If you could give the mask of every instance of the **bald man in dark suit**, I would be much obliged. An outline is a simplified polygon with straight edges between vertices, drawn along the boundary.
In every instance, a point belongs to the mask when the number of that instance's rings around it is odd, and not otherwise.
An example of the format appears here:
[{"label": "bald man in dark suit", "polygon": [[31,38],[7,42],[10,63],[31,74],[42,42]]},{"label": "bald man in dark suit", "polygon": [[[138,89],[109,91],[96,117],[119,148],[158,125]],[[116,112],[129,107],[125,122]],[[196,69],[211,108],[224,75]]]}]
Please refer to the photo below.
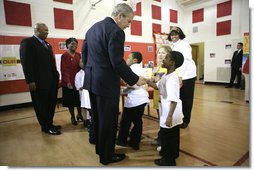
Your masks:
[{"label": "bald man in dark suit", "polygon": [[105,165],[110,163],[122,161],[125,157],[125,154],[119,154],[115,153],[115,145],[118,121],[120,89],[120,76],[128,85],[133,85],[135,84],[140,85],[145,84],[144,78],[140,77],[133,73],[129,67],[126,64],[123,58],[124,54],[124,48],[125,34],[123,30],[129,26],[134,17],[134,13],[132,9],[129,5],[122,3],[114,7],[111,17],[107,17],[103,20],[96,23],[87,31],[82,50],[82,57],[85,64],[86,62],[85,73],[84,88],[89,90],[92,109],[94,123],[96,147],[96,152],[100,158],[100,162]]},{"label": "bald man in dark suit", "polygon": [[23,69],[26,81],[29,87],[33,105],[36,113],[37,118],[41,127],[41,131],[42,131],[51,135],[58,135],[62,133],[58,130],[62,127],[59,125],[53,125],[53,119],[56,105],[58,88],[59,74],[56,68],[55,59],[52,49],[51,45],[47,42],[45,40],[48,34],[48,27],[43,23],[37,23],[34,28],[34,35],[21,41],[20,48],[20,54],[21,62]]}]

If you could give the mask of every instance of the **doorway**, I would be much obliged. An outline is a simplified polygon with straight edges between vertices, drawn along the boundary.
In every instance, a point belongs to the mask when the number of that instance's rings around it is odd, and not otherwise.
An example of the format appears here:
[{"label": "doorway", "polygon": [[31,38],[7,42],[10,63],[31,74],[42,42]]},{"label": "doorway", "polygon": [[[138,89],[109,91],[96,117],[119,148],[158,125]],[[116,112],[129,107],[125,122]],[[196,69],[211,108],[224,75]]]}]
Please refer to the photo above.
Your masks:
[{"label": "doorway", "polygon": [[192,50],[192,58],[194,61],[196,65],[197,69],[197,80],[203,80],[204,78],[204,43],[202,42],[203,43],[199,43],[191,44]]}]

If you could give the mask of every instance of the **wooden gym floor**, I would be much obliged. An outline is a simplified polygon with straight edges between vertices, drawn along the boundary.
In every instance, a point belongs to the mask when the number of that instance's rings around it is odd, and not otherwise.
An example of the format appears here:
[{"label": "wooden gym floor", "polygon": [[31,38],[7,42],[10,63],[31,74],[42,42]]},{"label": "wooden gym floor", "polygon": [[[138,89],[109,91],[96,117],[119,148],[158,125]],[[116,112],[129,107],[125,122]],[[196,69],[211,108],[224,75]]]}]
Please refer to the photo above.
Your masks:
[{"label": "wooden gym floor", "polygon": [[[238,166],[246,168],[250,167],[249,159],[250,155],[249,151],[250,147],[250,111],[249,104],[245,103],[244,98],[244,90],[232,88],[227,89],[222,85],[204,85],[196,82],[194,103],[193,108],[191,122],[188,128],[181,130],[181,135],[180,156],[176,161],[178,167],[215,167],[213,166],[228,167]],[[89,144],[88,139],[88,132],[80,122],[78,126],[72,126],[70,122],[70,117],[67,109],[60,106],[56,109],[55,120],[55,124],[62,124],[62,134],[58,136],[49,135],[41,132],[32,107],[22,108],[4,111],[0,112],[0,166],[24,166],[28,167],[33,166],[97,166],[101,167],[98,157],[95,153],[94,145]],[[151,144],[152,140],[156,137],[159,127],[156,111],[152,107],[152,100],[150,110],[151,116],[147,116],[147,107],[143,119],[143,132],[140,150],[136,151],[126,147],[116,146],[116,151],[126,153],[127,158],[120,162],[108,165],[111,167],[117,166],[122,167],[128,166],[133,167],[137,166],[146,167],[155,167],[154,159],[160,158],[155,146]]]}]

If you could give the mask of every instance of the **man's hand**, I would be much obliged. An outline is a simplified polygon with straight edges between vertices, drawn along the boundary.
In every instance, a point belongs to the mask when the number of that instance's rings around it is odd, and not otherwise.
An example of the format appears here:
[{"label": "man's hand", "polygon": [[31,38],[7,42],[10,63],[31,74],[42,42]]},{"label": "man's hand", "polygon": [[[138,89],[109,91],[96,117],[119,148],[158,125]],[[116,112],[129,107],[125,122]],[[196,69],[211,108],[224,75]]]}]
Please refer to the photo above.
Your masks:
[{"label": "man's hand", "polygon": [[31,82],[30,84],[29,82],[29,90],[31,91],[35,91],[36,89],[36,87],[35,82]]},{"label": "man's hand", "polygon": [[138,82],[137,81],[136,85],[141,86],[145,84],[146,84],[146,82],[145,78],[140,76]]}]

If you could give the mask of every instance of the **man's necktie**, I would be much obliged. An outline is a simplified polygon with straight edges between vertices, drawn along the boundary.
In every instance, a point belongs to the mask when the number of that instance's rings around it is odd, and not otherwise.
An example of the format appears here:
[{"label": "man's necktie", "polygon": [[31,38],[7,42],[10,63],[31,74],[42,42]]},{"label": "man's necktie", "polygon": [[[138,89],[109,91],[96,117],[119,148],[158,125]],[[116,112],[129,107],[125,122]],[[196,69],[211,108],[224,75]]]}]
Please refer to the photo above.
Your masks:
[{"label": "man's necktie", "polygon": [[43,46],[48,49],[48,47],[45,41],[42,41]]}]

